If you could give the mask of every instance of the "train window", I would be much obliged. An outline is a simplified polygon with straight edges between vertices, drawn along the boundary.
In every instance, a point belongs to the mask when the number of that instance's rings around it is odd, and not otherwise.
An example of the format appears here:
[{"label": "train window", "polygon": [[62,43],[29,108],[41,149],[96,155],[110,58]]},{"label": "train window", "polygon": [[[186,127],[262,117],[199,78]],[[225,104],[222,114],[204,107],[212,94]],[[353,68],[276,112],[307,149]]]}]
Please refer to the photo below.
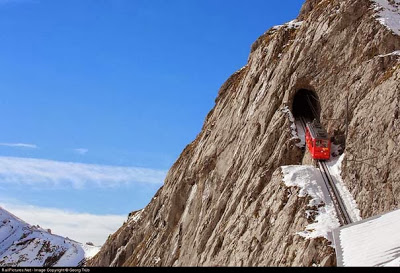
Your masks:
[{"label": "train window", "polygon": [[328,146],[329,142],[326,140],[318,140],[317,139],[316,144],[317,147],[328,148]]}]

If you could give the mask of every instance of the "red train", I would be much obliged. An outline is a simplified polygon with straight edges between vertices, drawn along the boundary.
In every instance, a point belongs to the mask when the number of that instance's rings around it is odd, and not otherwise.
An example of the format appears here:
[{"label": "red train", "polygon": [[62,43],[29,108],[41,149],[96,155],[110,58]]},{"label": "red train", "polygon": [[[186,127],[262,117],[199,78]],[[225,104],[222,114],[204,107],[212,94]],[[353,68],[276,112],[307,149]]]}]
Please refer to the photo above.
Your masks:
[{"label": "red train", "polygon": [[306,127],[306,143],[309,150],[311,154],[313,159],[320,160],[329,160],[331,152],[331,142],[330,138],[328,134],[321,124],[316,120],[312,122],[307,122]]}]

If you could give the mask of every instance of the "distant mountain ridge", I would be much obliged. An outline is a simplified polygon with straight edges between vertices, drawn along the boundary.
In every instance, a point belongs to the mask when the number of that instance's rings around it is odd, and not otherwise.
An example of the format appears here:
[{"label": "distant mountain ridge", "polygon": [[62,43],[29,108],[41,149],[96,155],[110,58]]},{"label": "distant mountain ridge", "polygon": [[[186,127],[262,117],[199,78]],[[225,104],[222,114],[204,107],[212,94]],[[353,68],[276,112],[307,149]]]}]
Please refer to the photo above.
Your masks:
[{"label": "distant mountain ridge", "polygon": [[0,266],[25,266],[42,267],[65,266],[81,266],[85,264],[86,259],[93,255],[98,251],[98,247],[82,244],[67,238],[52,234],[50,230],[46,230],[37,226],[33,226],[27,223],[0,207]]}]

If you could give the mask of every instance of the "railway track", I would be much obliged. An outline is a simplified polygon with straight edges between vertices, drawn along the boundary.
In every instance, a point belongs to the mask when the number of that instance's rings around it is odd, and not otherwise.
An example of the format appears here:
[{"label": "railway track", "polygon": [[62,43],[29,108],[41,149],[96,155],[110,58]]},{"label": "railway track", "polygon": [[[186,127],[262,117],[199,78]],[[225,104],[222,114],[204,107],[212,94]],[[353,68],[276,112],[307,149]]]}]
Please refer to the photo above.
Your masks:
[{"label": "railway track", "polygon": [[300,117],[299,120],[303,128],[304,132],[306,131],[306,125],[307,121],[304,117]]},{"label": "railway track", "polygon": [[326,164],[324,161],[318,161],[319,168],[325,184],[331,197],[333,203],[339,220],[341,226],[347,225],[352,223],[352,219],[348,213],[344,203],[337,188]]},{"label": "railway track", "polygon": [[[318,160],[317,163],[322,177],[330,196],[333,203],[341,226],[351,224],[352,220],[346,209],[346,208],[338,190],[326,164],[324,161]],[[307,121],[304,117],[300,117],[299,120],[302,127],[305,132],[306,130],[306,125]]]}]

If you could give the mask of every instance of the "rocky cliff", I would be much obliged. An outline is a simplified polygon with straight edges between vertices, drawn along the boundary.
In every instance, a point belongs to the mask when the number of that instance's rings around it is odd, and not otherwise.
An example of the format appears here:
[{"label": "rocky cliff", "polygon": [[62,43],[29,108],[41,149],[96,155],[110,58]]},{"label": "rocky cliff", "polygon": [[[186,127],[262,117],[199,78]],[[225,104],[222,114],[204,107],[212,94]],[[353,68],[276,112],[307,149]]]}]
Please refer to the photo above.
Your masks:
[{"label": "rocky cliff", "polygon": [[297,20],[272,28],[256,40],[252,46],[247,65],[232,75],[219,90],[215,105],[206,118],[202,130],[195,140],[187,146],[169,172],[164,185],[144,209],[131,213],[126,223],[110,237],[97,256],[88,265],[97,266],[309,266],[315,265],[333,266],[336,262],[331,242],[323,238],[305,239],[298,234],[314,219],[307,214],[309,197],[299,197],[299,189],[285,187],[280,166],[302,164],[304,153],[296,144],[291,132],[291,123],[285,109],[290,109],[294,114],[319,118],[330,134],[346,148],[342,175],[345,183],[358,203],[362,216],[366,217],[397,208],[400,197],[400,159],[398,155],[400,138],[399,103],[400,64],[399,60],[400,36],[379,17],[383,7],[377,4],[387,4],[398,11],[398,1],[376,0],[306,0]]}]

